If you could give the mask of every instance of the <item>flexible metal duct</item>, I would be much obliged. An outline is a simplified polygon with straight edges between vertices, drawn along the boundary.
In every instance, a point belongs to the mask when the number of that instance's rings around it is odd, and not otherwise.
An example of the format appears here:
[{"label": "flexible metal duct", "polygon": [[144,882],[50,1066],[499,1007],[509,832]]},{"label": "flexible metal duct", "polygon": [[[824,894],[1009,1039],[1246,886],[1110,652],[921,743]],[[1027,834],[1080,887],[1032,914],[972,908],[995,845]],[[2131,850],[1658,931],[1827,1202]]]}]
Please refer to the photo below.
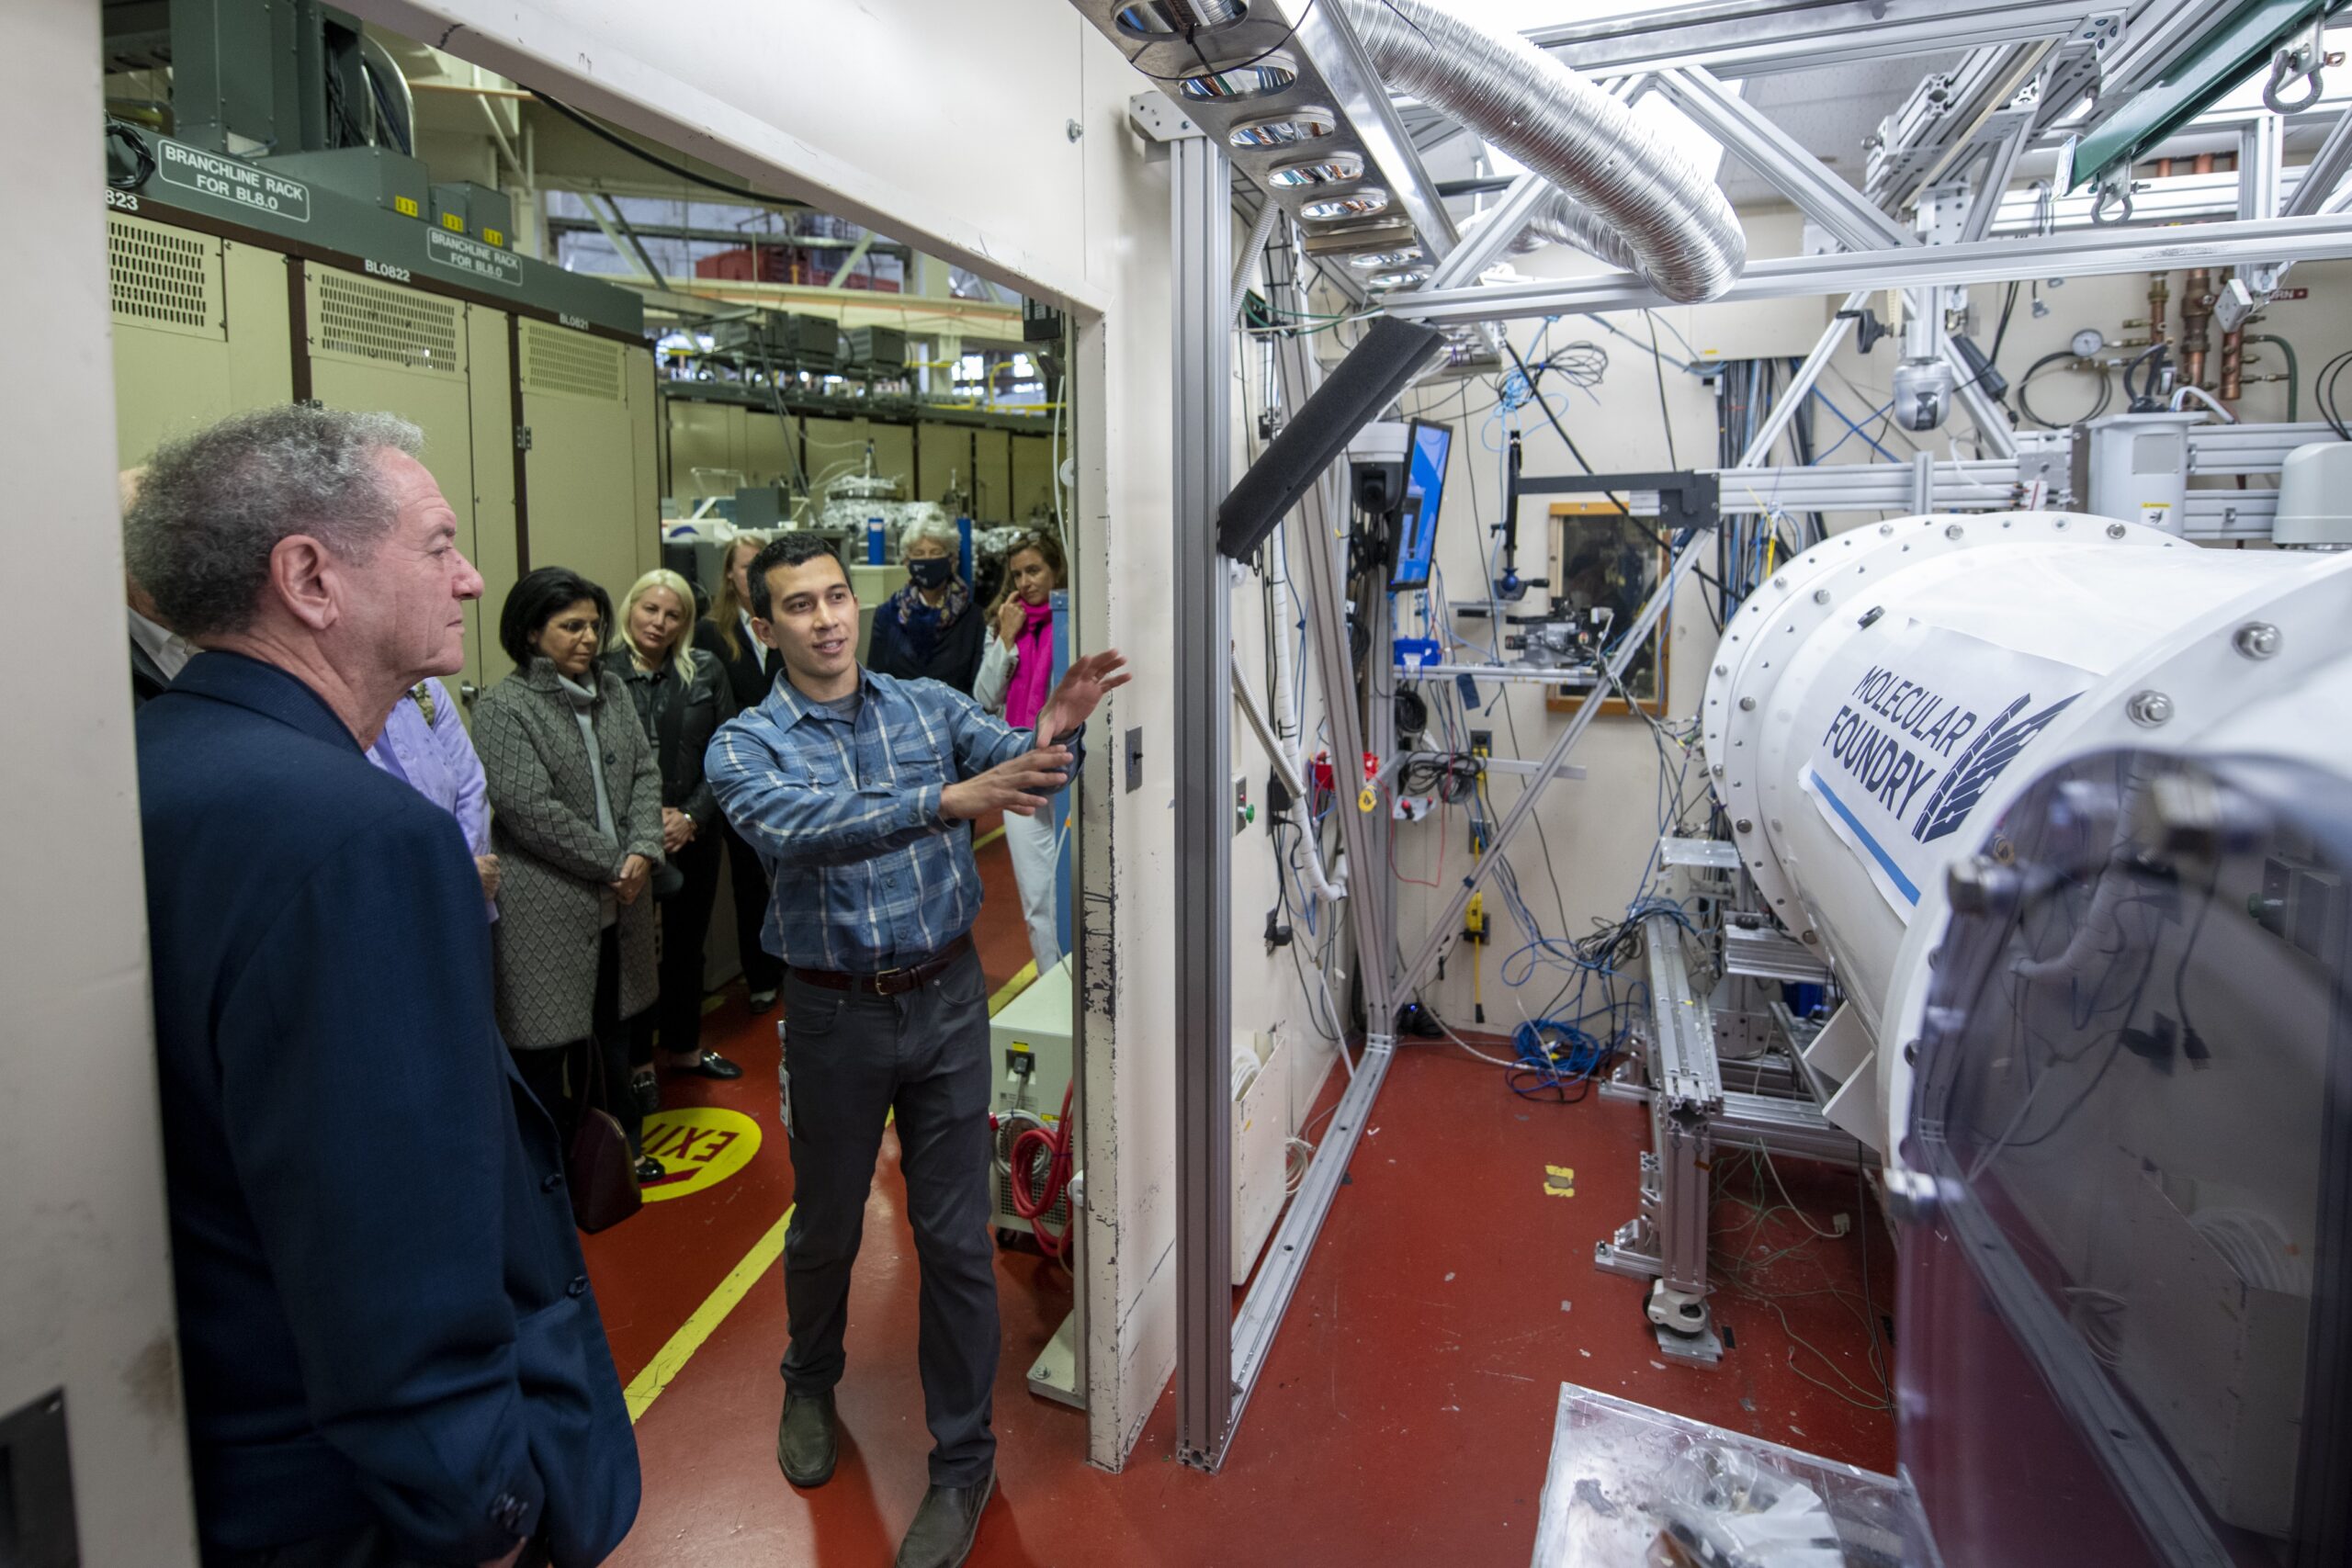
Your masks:
[{"label": "flexible metal duct", "polygon": [[1470,21],[1437,0],[1338,0],[1386,82],[1453,116],[1565,193],[1542,209],[1535,223],[1592,254],[1637,270],[1670,299],[1690,302],[1713,298],[1730,286],[1745,263],[1745,238],[1732,208],[1718,187],[1662,143],[1625,107],[1518,36]]},{"label": "flexible metal duct", "polygon": [[[1642,261],[1608,221],[1563,193],[1555,193],[1532,213],[1520,234],[1508,243],[1510,253],[1521,255],[1555,243],[1567,244],[1629,271],[1644,272]],[[1474,231],[1500,209],[1489,209],[1464,224],[1465,232]]]}]

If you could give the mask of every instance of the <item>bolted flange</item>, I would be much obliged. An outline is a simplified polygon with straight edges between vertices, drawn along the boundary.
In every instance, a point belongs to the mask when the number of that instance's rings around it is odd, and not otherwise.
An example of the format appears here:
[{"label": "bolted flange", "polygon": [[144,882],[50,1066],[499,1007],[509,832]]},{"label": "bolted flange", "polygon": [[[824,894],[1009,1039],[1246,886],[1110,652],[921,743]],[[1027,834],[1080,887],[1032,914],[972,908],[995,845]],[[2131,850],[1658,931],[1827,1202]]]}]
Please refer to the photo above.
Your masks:
[{"label": "bolted flange", "polygon": [[2233,647],[2242,656],[2256,661],[2272,658],[2279,651],[2283,642],[2282,633],[2277,626],[2266,623],[2253,622],[2238,627],[2233,637]]}]

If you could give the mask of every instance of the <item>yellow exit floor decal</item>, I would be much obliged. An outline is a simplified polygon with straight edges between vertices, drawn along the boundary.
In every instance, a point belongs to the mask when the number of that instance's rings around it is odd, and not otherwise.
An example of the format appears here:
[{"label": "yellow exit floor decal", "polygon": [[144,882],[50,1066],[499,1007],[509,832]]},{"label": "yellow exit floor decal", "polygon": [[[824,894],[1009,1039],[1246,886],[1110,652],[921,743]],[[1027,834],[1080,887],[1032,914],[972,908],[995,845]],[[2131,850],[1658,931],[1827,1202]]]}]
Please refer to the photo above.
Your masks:
[{"label": "yellow exit floor decal", "polygon": [[1546,1165],[1544,1190],[1547,1196],[1574,1197],[1574,1172],[1572,1168],[1554,1165]]},{"label": "yellow exit floor decal", "polygon": [[660,1111],[642,1119],[642,1152],[663,1165],[664,1176],[641,1184],[646,1201],[664,1201],[707,1190],[741,1170],[755,1155],[762,1142],[762,1129],[752,1118],[733,1111],[712,1107],[687,1107]]}]

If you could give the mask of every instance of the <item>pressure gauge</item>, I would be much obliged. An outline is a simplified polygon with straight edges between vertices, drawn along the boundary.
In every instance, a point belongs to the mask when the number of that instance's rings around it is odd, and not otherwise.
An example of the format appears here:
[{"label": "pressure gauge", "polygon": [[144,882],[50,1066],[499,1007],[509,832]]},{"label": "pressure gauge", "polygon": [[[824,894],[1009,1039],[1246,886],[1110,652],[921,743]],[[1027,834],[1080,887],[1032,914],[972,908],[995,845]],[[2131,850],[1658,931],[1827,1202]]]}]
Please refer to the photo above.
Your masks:
[{"label": "pressure gauge", "polygon": [[2103,335],[2096,329],[2086,328],[2076,333],[2071,340],[2071,350],[2075,356],[2086,359],[2096,357],[2105,346]]}]

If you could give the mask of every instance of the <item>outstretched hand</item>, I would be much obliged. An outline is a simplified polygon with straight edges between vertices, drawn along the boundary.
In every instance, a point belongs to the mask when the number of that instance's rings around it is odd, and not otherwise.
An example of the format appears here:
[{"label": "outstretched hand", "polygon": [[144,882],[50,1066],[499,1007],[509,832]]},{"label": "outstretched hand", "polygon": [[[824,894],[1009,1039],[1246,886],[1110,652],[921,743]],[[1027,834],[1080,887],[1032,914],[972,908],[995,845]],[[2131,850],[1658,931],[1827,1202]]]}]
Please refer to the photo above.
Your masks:
[{"label": "outstretched hand", "polygon": [[1108,649],[1073,660],[1042,711],[1036,732],[1040,748],[1050,744],[1053,739],[1075,729],[1091,716],[1105,694],[1127,682],[1131,677],[1125,670],[1125,658],[1115,649]]},{"label": "outstretched hand", "polygon": [[944,787],[937,808],[943,820],[971,820],[992,809],[1027,818],[1050,804],[1051,796],[1067,783],[1071,753],[1063,748],[1046,747],[1025,751],[988,771]]}]

